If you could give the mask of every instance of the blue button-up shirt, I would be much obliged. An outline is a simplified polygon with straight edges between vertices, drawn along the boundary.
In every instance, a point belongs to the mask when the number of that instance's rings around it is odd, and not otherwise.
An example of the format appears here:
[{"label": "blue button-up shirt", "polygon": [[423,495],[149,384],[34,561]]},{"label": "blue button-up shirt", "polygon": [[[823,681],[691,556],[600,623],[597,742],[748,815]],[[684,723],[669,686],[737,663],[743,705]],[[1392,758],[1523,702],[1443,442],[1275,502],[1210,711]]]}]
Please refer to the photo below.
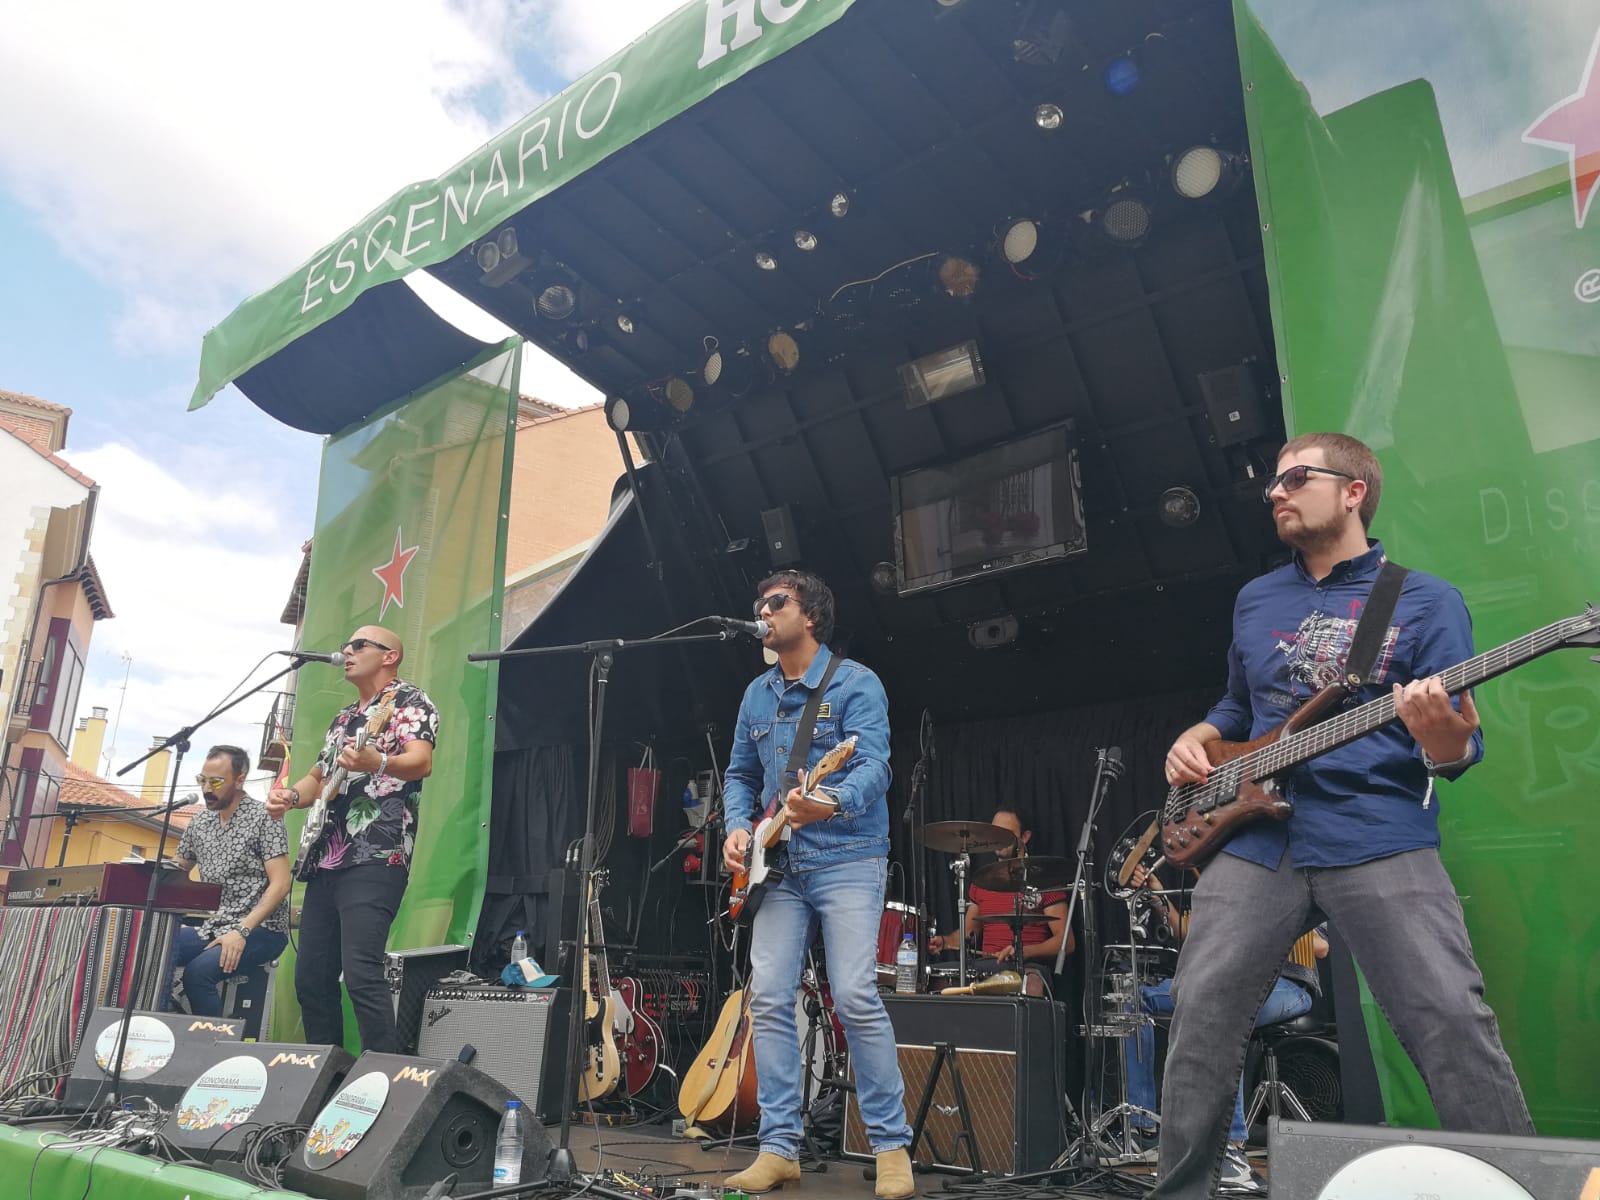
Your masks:
[{"label": "blue button-up shirt", "polygon": [[[820,785],[837,793],[840,811],[830,820],[815,822],[793,831],[788,853],[790,870],[803,870],[887,855],[889,845],[886,794],[890,780],[887,696],[876,674],[859,663],[841,659],[823,697],[807,759],[808,768],[851,734],[858,738],[854,754],[840,771],[831,775]],[[778,665],[754,679],[745,692],[738,715],[731,757],[725,780],[726,823],[729,830],[749,829],[772,800],[781,799],[796,782],[782,779],[806,704],[833,655],[822,645],[802,680],[786,681]]]},{"label": "blue button-up shirt", "polygon": [[[1287,823],[1264,821],[1244,828],[1227,843],[1227,852],[1276,870],[1287,845],[1297,867],[1347,866],[1438,844],[1437,804],[1420,748],[1398,719],[1351,743],[1289,769],[1282,786],[1295,811]],[[1312,579],[1299,558],[1247,584],[1236,601],[1227,693],[1205,718],[1228,741],[1253,740],[1279,725],[1310,697],[1340,678],[1361,611],[1385,559],[1381,544],[1373,540],[1365,554],[1335,566],[1325,580]],[[1354,702],[1364,703],[1390,693],[1393,685],[1431,676],[1474,657],[1470,617],[1460,592],[1443,580],[1413,570],[1406,577],[1376,663],[1378,685],[1361,687]],[[1472,735],[1468,765],[1482,758],[1483,742],[1480,730]]]}]

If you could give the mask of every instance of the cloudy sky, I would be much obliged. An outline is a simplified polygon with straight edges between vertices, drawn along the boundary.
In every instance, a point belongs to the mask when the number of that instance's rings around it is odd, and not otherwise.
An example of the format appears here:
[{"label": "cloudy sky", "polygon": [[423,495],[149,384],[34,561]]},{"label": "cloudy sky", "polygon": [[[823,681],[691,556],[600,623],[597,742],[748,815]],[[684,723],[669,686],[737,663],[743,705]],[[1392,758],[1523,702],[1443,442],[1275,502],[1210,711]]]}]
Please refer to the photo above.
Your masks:
[{"label": "cloudy sky", "polygon": [[[313,518],[320,440],[274,423],[230,387],[200,413],[186,414],[204,332],[247,296],[275,284],[313,251],[405,185],[434,176],[676,8],[680,0],[275,0],[274,4],[176,0],[146,6],[117,0],[0,0],[0,386],[72,408],[66,457],[102,485],[93,550],[117,618],[96,627],[79,713],[99,704],[120,715],[114,766],[220,701],[268,651],[289,646],[293,631],[278,624]],[[561,404],[589,403],[595,394],[548,358],[524,370],[524,390]],[[236,741],[255,752],[266,705],[251,703],[213,724],[196,741]]]}]

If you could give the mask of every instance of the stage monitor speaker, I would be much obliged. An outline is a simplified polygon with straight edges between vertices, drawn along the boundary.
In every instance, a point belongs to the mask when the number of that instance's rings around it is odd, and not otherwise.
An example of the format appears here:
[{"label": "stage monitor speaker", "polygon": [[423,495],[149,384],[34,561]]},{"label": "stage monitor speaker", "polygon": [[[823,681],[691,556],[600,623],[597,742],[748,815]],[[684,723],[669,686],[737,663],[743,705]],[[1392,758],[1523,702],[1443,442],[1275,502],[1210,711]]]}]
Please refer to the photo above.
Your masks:
[{"label": "stage monitor speaker", "polygon": [[401,1054],[414,1054],[418,1052],[417,1042],[422,1010],[426,994],[442,977],[454,971],[467,969],[470,951],[465,945],[451,944],[389,952],[385,959],[385,977],[393,998]]},{"label": "stage monitor speaker", "polygon": [[308,1125],[356,1061],[341,1046],[262,1042],[234,1044],[224,1043],[187,1047],[181,1054],[180,1071],[194,1080],[176,1104],[163,1132],[167,1140],[193,1157],[207,1161],[238,1159],[249,1131],[280,1123]]},{"label": "stage monitor speaker", "polygon": [[[957,997],[885,995],[884,1002],[894,1029],[908,1120],[914,1125],[924,1104],[927,1112],[911,1157],[918,1166],[1009,1175],[1045,1169],[1065,1146],[1063,1052],[1067,1029],[1064,1005],[1042,998],[1002,996]],[[871,1159],[870,1145],[853,1089],[848,1096],[844,1145],[846,1158]],[[964,1111],[955,1086],[957,1071],[965,1099]],[[975,1148],[963,1136],[969,1120]]]},{"label": "stage monitor speaker", "polygon": [[[135,1010],[125,1044],[119,1090],[121,1098],[147,1097],[163,1108],[172,1109],[195,1078],[192,1068],[185,1066],[183,1051],[192,1046],[204,1046],[220,1041],[240,1041],[245,1024],[242,1019]],[[97,1105],[110,1096],[111,1069],[122,1018],[121,1008],[96,1008],[87,1028],[62,1097],[64,1107],[83,1111]]]},{"label": "stage monitor speaker", "polygon": [[[507,1101],[517,1097],[486,1074],[455,1061],[364,1052],[330,1102],[317,1114],[303,1144],[282,1166],[283,1187],[327,1200],[418,1200],[438,1181],[454,1173],[457,1194],[487,1189],[492,1184],[495,1137]],[[523,1183],[538,1182],[547,1174],[550,1146],[540,1123],[530,1116],[524,1123]]]},{"label": "stage monitor speaker", "polygon": [[422,1009],[418,1052],[427,1057],[456,1058],[466,1044],[478,1050],[472,1064],[504,1086],[542,1120],[555,1121],[561,1117],[564,1065],[558,1048],[566,1044],[567,990],[554,988],[527,989],[489,986],[436,988],[428,993]]},{"label": "stage monitor speaker", "polygon": [[1268,413],[1268,391],[1260,365],[1254,362],[1244,363],[1200,374],[1198,378],[1209,420],[1219,446],[1227,447],[1272,436]]},{"label": "stage monitor speaker", "polygon": [[1492,1135],[1274,1120],[1269,1125],[1272,1200],[1414,1200],[1418,1197],[1465,1198],[1476,1200],[1575,1200],[1600,1195],[1600,1141],[1558,1138]]},{"label": "stage monitor speaker", "polygon": [[796,564],[802,560],[793,506],[786,504],[775,508],[763,510],[761,515],[765,539],[768,547],[770,565],[775,569]]}]

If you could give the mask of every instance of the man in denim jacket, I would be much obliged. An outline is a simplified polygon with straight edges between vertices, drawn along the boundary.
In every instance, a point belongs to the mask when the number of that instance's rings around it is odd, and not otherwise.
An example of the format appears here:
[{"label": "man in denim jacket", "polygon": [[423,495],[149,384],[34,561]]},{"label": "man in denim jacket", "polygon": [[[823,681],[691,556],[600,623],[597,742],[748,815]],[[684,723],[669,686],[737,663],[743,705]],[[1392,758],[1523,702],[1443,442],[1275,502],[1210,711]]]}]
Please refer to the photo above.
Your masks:
[{"label": "man in denim jacket", "polygon": [[830,776],[819,800],[804,795],[784,773],[806,704],[834,657],[824,643],[833,631],[834,599],[826,583],[808,572],[781,571],[761,583],[754,612],[770,626],[763,643],[778,656],[778,665],[751,681],[740,707],[725,785],[727,835],[722,852],[729,870],[740,870],[758,814],[783,799],[791,815],[786,874],[764,894],[752,932],[750,1007],[761,1116],[760,1153],[751,1167],[727,1179],[728,1186],[749,1193],[767,1192],[799,1177],[801,1074],[795,1008],[803,957],[820,924],[835,1011],[843,1025],[853,1059],[860,1109],[878,1163],[876,1195],[884,1200],[911,1196],[915,1192],[907,1148],[911,1141],[893,1030],[876,988],[875,962],[888,850],[889,728],[885,690],[872,670],[841,659],[821,699],[807,761],[808,768],[848,736],[857,737],[856,750],[840,772]]}]

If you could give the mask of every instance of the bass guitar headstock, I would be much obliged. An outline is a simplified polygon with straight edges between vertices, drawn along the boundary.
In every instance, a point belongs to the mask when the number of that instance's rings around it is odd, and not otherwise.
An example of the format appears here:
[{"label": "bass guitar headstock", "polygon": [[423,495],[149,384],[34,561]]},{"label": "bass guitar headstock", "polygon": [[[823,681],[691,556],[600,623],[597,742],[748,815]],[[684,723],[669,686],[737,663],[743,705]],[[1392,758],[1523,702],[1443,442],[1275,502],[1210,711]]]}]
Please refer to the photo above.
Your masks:
[{"label": "bass guitar headstock", "polygon": [[1587,604],[1584,612],[1560,623],[1561,645],[1574,648],[1600,646],[1600,608],[1592,604]]}]

